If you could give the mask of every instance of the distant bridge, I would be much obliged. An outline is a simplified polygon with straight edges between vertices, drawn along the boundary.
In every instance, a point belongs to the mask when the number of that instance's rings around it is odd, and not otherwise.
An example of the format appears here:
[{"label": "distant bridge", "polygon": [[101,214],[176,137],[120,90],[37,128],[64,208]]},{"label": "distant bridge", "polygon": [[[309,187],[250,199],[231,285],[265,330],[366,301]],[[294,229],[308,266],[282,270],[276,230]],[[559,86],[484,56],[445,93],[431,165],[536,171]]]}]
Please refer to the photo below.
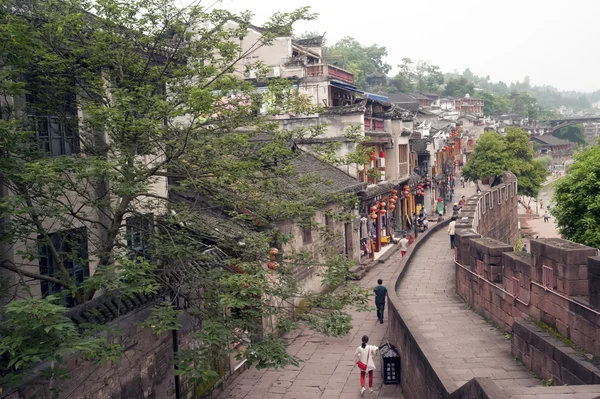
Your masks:
[{"label": "distant bridge", "polygon": [[592,122],[600,122],[600,117],[578,117],[574,118],[566,118],[562,119],[550,120],[551,132],[553,132],[564,127],[565,127],[577,124]]}]

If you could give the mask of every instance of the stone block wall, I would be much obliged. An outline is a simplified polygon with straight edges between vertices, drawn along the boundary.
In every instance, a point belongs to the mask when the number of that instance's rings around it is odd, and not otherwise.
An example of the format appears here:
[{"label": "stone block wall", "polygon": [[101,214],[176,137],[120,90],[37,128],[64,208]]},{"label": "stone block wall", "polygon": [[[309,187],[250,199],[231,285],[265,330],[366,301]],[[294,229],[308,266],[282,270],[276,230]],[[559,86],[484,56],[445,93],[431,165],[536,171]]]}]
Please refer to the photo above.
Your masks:
[{"label": "stone block wall", "polygon": [[[554,328],[564,336],[580,347],[596,356],[600,356],[600,309],[593,303],[591,294],[598,292],[600,279],[589,279],[589,274],[595,276],[597,258],[590,255],[596,255],[597,250],[560,239],[543,239],[531,241],[531,253],[514,253],[512,247],[490,238],[481,238],[467,230],[457,232],[456,293],[477,312],[492,321],[505,331],[512,331],[515,318],[533,318]],[[481,266],[477,268],[478,260]]]},{"label": "stone block wall", "polygon": [[[142,297],[124,298],[121,307],[114,306],[114,297],[105,295],[70,310],[69,316],[78,322],[99,323],[101,317],[105,322],[109,332],[118,332],[112,342],[121,345],[124,353],[119,361],[97,364],[85,360],[75,355],[65,357],[63,367],[71,378],[64,380],[49,381],[40,377],[33,377],[14,390],[5,389],[0,394],[1,399],[22,399],[41,398],[72,399],[76,398],[89,399],[103,398],[120,399],[173,399],[177,396],[173,362],[174,354],[174,337],[171,331],[157,334],[151,329],[142,327],[138,324],[150,316],[153,305],[160,296],[152,298]],[[180,398],[188,398],[215,397],[228,383],[231,376],[228,365],[224,363],[225,375],[214,387],[203,387],[194,385],[191,381],[183,377],[179,378]],[[192,319],[184,315],[181,321],[182,327],[177,333],[178,349],[183,350],[195,347],[199,344],[192,336],[194,325]],[[124,313],[120,316],[111,314],[111,310]],[[38,370],[46,368],[49,364],[41,363]],[[242,372],[246,367],[240,367],[234,374]],[[55,389],[59,392],[54,396]]]},{"label": "stone block wall", "polygon": [[514,245],[518,238],[518,215],[517,182],[516,178],[513,173],[508,172],[504,174],[503,183],[473,196],[468,199],[459,214],[459,218],[456,225],[457,229],[469,229],[482,236],[496,239],[500,241]]},{"label": "stone block wall", "polygon": [[140,327],[137,323],[148,317],[151,311],[149,306],[128,314],[109,326],[117,328],[122,332],[116,341],[123,345],[124,355],[120,361],[99,365],[84,360],[77,356],[69,356],[66,360],[64,367],[71,377],[69,380],[49,382],[41,379],[27,383],[21,388],[9,395],[7,399],[24,399],[34,397],[52,397],[50,389],[58,388],[59,392],[58,398],[146,398],[150,397],[161,398],[174,398],[175,393],[173,363],[173,342],[171,333],[156,334],[149,329]]},{"label": "stone block wall", "polygon": [[513,355],[524,364],[537,376],[547,381],[551,380],[553,385],[587,385],[600,384],[600,369],[571,347],[553,337],[546,331],[523,319],[517,319],[513,325],[513,330],[511,338],[511,350]]}]

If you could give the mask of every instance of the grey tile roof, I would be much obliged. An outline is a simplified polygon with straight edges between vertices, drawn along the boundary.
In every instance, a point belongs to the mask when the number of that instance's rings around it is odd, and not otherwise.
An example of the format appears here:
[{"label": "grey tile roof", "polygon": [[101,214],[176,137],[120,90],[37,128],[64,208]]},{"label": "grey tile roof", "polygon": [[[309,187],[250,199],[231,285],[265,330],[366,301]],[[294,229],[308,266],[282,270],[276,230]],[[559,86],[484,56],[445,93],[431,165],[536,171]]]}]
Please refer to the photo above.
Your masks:
[{"label": "grey tile roof", "polygon": [[428,139],[415,139],[415,140],[411,140],[410,143],[412,147],[412,151],[414,151],[418,153],[419,154],[430,154],[427,150]]},{"label": "grey tile roof", "polygon": [[415,102],[416,102],[416,98],[409,94],[405,93],[395,93],[393,94],[386,94],[386,96],[388,96],[390,102],[394,103]]},{"label": "grey tile roof", "polygon": [[545,134],[547,135],[535,136],[531,136],[531,140],[539,142],[548,145],[553,146],[564,145],[568,145],[572,144],[571,142],[566,140],[560,139],[549,134]]},{"label": "grey tile roof", "polygon": [[342,171],[336,167],[328,163],[321,160],[317,157],[302,150],[299,155],[291,161],[298,176],[294,176],[288,179],[293,185],[299,177],[300,178],[309,174],[313,174],[317,180],[313,184],[314,189],[325,194],[329,194],[341,192],[349,192],[358,191],[366,186],[366,183],[362,183]]}]

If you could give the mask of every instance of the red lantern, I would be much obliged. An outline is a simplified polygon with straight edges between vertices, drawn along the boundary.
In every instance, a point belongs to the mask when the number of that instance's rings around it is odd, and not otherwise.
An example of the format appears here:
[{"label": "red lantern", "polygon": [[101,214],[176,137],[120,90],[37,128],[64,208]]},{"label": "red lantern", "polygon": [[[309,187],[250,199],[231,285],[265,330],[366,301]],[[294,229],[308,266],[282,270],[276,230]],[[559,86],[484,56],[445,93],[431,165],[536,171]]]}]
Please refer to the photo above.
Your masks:
[{"label": "red lantern", "polygon": [[390,211],[394,211],[396,207],[394,204],[391,204],[389,207]]},{"label": "red lantern", "polygon": [[278,262],[274,261],[270,261],[269,263],[268,261],[267,267],[271,270],[277,270],[279,266]]},{"label": "red lantern", "polygon": [[270,248],[269,253],[271,256],[275,256],[278,255],[279,251],[277,248]]},{"label": "red lantern", "polygon": [[378,208],[376,207],[378,206],[372,206],[370,209],[371,212],[376,212]]},{"label": "red lantern", "polygon": [[386,203],[385,202],[381,202],[380,204],[381,208],[385,208],[386,207]]},{"label": "red lantern", "polygon": [[384,151],[380,151],[379,154],[379,158],[383,159],[384,157],[385,159],[385,153]]},{"label": "red lantern", "polygon": [[396,203],[396,199],[392,197],[392,198],[388,201],[392,204]]},{"label": "red lantern", "polygon": [[396,194],[397,196],[398,190],[394,189],[393,191],[392,189],[392,193],[395,197]]},{"label": "red lantern", "polygon": [[371,152],[370,155],[370,159],[371,161],[375,161],[376,159],[376,154],[375,152]]},{"label": "red lantern", "polygon": [[385,209],[381,209],[380,212],[380,213],[382,216],[386,215],[387,211]]},{"label": "red lantern", "polygon": [[398,195],[394,195],[392,198],[397,201],[398,199]]},{"label": "red lantern", "polygon": [[371,213],[370,216],[372,220],[376,220],[377,218],[377,214],[375,213]]}]

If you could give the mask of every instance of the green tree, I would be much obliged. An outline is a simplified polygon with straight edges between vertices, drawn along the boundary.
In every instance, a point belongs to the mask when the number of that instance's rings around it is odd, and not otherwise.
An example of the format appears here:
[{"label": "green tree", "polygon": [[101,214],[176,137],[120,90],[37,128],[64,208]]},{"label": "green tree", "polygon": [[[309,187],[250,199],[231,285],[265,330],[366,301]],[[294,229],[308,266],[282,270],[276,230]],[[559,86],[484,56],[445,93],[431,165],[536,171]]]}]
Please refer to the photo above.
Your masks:
[{"label": "green tree", "polygon": [[502,95],[495,94],[487,91],[483,91],[477,95],[483,99],[484,99],[484,115],[500,115],[504,114],[509,113],[511,109],[510,100],[506,96]]},{"label": "green tree", "polygon": [[[251,339],[243,355],[252,363],[266,368],[298,363],[271,331],[263,331],[263,318],[276,317],[278,329],[289,330],[300,319],[325,334],[342,334],[351,330],[350,318],[343,312],[347,305],[365,305],[367,294],[356,285],[348,284],[344,290],[319,294],[305,293],[292,276],[296,267],[316,266],[324,282],[334,286],[344,283],[352,263],[331,244],[335,235],[310,219],[326,203],[338,204],[332,217],[345,221],[356,205],[356,196],[323,194],[323,184],[313,176],[298,176],[293,165],[299,154],[291,144],[296,137],[318,137],[323,131],[323,125],[284,131],[270,121],[274,114],[309,114],[319,111],[284,79],[271,79],[266,92],[258,93],[254,87],[232,74],[235,65],[247,56],[237,44],[250,28],[250,14],[234,15],[220,9],[207,12],[196,6],[181,9],[164,0],[101,1],[4,0],[0,5],[0,98],[16,101],[0,101],[0,175],[5,195],[0,198],[0,215],[3,219],[2,244],[18,256],[2,259],[0,267],[17,276],[11,295],[27,295],[32,284],[47,284],[63,303],[83,304],[101,292],[118,293],[120,298],[139,293],[174,292],[190,304],[189,312],[203,327],[194,336],[202,346],[178,353],[178,369],[201,381],[218,376],[212,366],[216,358],[225,355],[229,342]],[[45,318],[12,317],[37,301],[0,308],[1,332],[15,331],[15,338],[0,340],[0,384],[26,372],[38,358],[53,358],[68,351],[88,351],[68,321],[55,315],[61,308],[38,305],[52,312]],[[281,247],[293,237],[276,229],[279,221],[302,222],[323,234],[322,246],[313,253],[279,254],[282,267],[274,274],[265,269],[271,247]],[[315,18],[307,9],[273,15],[252,49],[271,44],[276,37],[291,34],[294,21]],[[175,296],[156,308],[147,326],[160,332],[179,328]],[[218,268],[205,253],[215,245],[228,253],[227,265]],[[74,271],[76,265],[94,264],[93,276],[81,280]],[[70,332],[54,346],[38,347],[57,335],[54,324]],[[365,151],[335,161],[365,163]],[[31,268],[43,259],[52,271]],[[169,196],[155,188],[169,181]],[[294,304],[303,299],[302,312],[294,312]],[[236,28],[228,28],[231,19],[240,22]],[[225,309],[244,310],[242,317]]]},{"label": "green tree", "polygon": [[366,76],[376,73],[387,74],[392,67],[384,61],[387,56],[387,48],[374,44],[370,46],[363,45],[355,39],[351,37],[344,37],[327,49],[326,56],[333,64],[349,70],[354,73],[357,86],[366,90],[367,85]]},{"label": "green tree", "polygon": [[409,58],[403,58],[402,62],[399,66],[399,72],[393,79],[398,82],[397,86],[400,91],[407,92],[411,91],[428,92],[439,92],[441,86],[444,82],[444,76],[439,66],[434,65],[427,61],[420,60],[416,62]]},{"label": "green tree", "polygon": [[584,133],[584,127],[581,123],[576,125],[572,125],[557,130],[552,133],[555,137],[573,142],[579,144],[586,144],[586,141]]},{"label": "green tree", "polygon": [[458,97],[463,97],[467,94],[472,95],[475,88],[474,84],[463,77],[453,78],[447,80],[443,92],[444,95]]},{"label": "green tree", "polygon": [[463,176],[468,179],[473,180],[490,178],[495,179],[501,177],[506,170],[506,163],[504,157],[506,150],[506,142],[498,133],[490,131],[482,134],[476,142],[474,151],[470,156],[468,161],[463,168]]},{"label": "green tree", "polygon": [[569,167],[565,176],[556,182],[554,194],[554,205],[551,211],[556,218],[559,231],[567,239],[596,248],[600,247],[600,187],[598,183],[600,179],[600,146],[595,145],[589,148],[575,156],[575,162]]},{"label": "green tree", "polygon": [[506,136],[502,136],[495,132],[487,132],[480,136],[475,145],[475,150],[464,167],[463,174],[468,179],[477,179],[492,178],[492,185],[497,185],[506,170],[515,174],[518,180],[518,194],[536,197],[548,173],[541,160],[535,160],[533,151],[529,146],[529,138],[527,133],[521,129],[508,127]]}]

